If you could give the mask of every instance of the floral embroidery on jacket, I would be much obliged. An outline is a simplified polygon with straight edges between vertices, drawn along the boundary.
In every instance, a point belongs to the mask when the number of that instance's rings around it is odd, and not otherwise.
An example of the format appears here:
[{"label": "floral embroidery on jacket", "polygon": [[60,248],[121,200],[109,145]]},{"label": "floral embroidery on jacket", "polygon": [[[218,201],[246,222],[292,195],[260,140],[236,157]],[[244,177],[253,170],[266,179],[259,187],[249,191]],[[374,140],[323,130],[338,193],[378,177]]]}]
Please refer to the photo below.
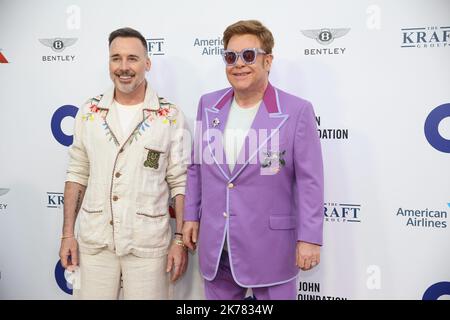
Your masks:
[{"label": "floral embroidery on jacket", "polygon": [[85,121],[92,121],[95,119],[95,115],[98,114],[103,121],[102,126],[104,128],[106,136],[109,138],[109,141],[113,141],[116,146],[119,146],[119,143],[117,139],[111,130],[109,126],[106,121],[106,117],[108,113],[108,109],[99,108],[98,105],[103,96],[104,95],[100,95],[98,96],[93,98],[87,103],[90,103],[89,110],[91,112],[88,112],[81,117]]},{"label": "floral embroidery on jacket", "polygon": [[98,107],[98,104],[101,99],[103,95],[99,95],[99,96],[92,98],[89,102],[91,105],[89,107],[90,112],[87,113],[82,116],[82,119],[85,121],[90,120],[88,121],[93,121],[95,117],[94,118],[94,114],[99,114],[102,119],[105,120],[108,110],[106,109],[102,109]]},{"label": "floral embroidery on jacket", "polygon": [[160,104],[160,108],[157,112],[158,116],[163,117],[163,123],[166,124],[175,124],[178,111],[174,106],[174,105],[169,102],[164,98],[159,97],[159,100]]},{"label": "floral embroidery on jacket", "polygon": [[145,120],[140,123],[135,129],[132,134],[129,141],[130,146],[134,140],[135,142],[144,132],[148,128],[150,128],[152,122],[158,119],[162,119],[162,123],[171,125],[176,123],[176,118],[178,111],[173,104],[172,104],[165,99],[160,97],[159,100],[160,105],[157,110],[149,109],[144,109],[143,111]]},{"label": "floral embroidery on jacket", "polygon": [[[129,142],[130,145],[140,137],[147,129],[151,127],[151,123],[156,120],[161,119],[162,123],[171,125],[176,123],[176,119],[178,112],[175,106],[164,98],[159,97],[159,107],[157,110],[151,109],[143,109],[143,116],[144,120],[135,128],[130,137]],[[99,108],[98,105],[103,96],[104,95],[100,95],[91,99],[86,103],[90,104],[88,108],[90,110],[82,116],[82,121],[94,121],[96,114],[103,120],[102,127],[104,128],[106,136],[118,146],[120,145],[117,139],[107,123],[106,118],[109,110],[107,109]]]}]

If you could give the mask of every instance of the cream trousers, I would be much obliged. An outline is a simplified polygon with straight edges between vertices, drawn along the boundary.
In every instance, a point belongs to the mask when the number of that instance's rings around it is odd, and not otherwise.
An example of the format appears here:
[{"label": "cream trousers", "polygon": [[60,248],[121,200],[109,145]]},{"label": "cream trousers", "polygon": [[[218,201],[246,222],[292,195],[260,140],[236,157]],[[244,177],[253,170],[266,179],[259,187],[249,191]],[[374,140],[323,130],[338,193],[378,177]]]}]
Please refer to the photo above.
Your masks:
[{"label": "cream trousers", "polygon": [[80,272],[79,289],[73,289],[73,295],[75,299],[119,299],[119,293],[121,298],[128,300],[147,299],[169,299],[169,276],[166,271],[167,256],[152,258],[143,258],[135,256],[131,254],[125,256],[119,257],[114,253],[106,249],[94,255],[80,253],[79,260]]}]

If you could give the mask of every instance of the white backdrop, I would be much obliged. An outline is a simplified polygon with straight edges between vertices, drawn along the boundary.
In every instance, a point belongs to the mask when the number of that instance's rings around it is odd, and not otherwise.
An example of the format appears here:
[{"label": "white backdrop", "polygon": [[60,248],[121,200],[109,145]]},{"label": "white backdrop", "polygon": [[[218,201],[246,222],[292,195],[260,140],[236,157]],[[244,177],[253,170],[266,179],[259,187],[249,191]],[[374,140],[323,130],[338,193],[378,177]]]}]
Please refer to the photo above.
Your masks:
[{"label": "white backdrop", "polygon": [[[111,31],[127,25],[141,31],[151,44],[152,71],[147,76],[158,93],[182,107],[192,127],[200,95],[227,86],[223,63],[219,55],[221,35],[226,26],[240,19],[260,19],[275,36],[274,61],[270,79],[275,86],[313,102],[322,138],[326,181],[324,242],[321,265],[311,271],[300,273],[298,299],[448,299],[450,295],[450,160],[450,1],[444,0],[368,0],[322,1],[290,0],[269,1],[136,1],[0,0],[0,299],[70,299],[70,285],[57,265],[62,215],[61,195],[63,191],[68,148],[60,143],[62,134],[52,134],[51,119],[61,111],[63,119],[55,122],[68,137],[73,133],[73,118],[65,115],[64,105],[79,106],[88,98],[103,92],[109,87],[107,37]],[[176,299],[203,299],[203,290],[196,256],[191,255],[188,273],[174,288]],[[327,40],[327,27],[333,35],[336,29],[348,29],[346,34],[326,44],[305,36],[302,31],[315,30],[320,39]],[[48,39],[52,45],[56,38],[76,38],[76,43],[57,52],[42,44],[38,39]],[[427,140],[425,132],[435,133]]]}]

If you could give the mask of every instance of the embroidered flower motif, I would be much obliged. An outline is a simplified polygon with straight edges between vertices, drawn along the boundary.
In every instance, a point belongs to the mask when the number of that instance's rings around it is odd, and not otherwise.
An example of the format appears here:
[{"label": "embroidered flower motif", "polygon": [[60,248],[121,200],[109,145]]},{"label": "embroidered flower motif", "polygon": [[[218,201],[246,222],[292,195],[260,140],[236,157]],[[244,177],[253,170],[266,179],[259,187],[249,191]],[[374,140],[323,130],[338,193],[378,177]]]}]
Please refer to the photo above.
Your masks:
[{"label": "embroidered flower motif", "polygon": [[176,117],[178,113],[178,110],[171,105],[161,105],[160,110],[159,108],[156,112],[157,116],[160,117],[164,118],[162,121],[163,124],[175,124],[176,122]]},{"label": "embroidered flower motif", "polygon": [[113,141],[116,146],[119,146],[119,143],[113,132],[111,130],[107,122],[106,121],[106,117],[108,113],[108,109],[98,108],[98,104],[103,96],[104,95],[100,95],[96,97],[95,97],[90,100],[89,112],[82,116],[83,121],[93,121],[95,118],[94,114],[99,114],[99,115],[103,121],[102,125],[104,130],[105,130],[105,134],[108,138],[109,141]]},{"label": "embroidered flower motif", "polygon": [[94,113],[96,113],[100,110],[97,105],[93,104],[90,106],[90,111]]},{"label": "embroidered flower motif", "polygon": [[92,121],[95,119],[94,114],[100,114],[100,116],[104,121],[109,110],[100,108],[99,109],[98,105],[103,95],[100,95],[90,100],[91,105],[89,107],[89,112],[82,116],[82,119],[85,121],[90,120],[88,121]]},{"label": "embroidered flower motif", "polygon": [[172,121],[175,121],[178,114],[178,110],[176,108],[171,106],[169,109],[169,114],[168,112],[167,118]]},{"label": "embroidered flower motif", "polygon": [[88,121],[86,120],[93,121],[94,119],[94,115],[92,113],[88,113],[84,115],[83,114],[82,119],[84,121]]},{"label": "embroidered flower motif", "polygon": [[157,111],[158,116],[167,117],[168,113],[169,115],[169,110],[165,108],[161,108],[158,110]]},{"label": "embroidered flower motif", "polygon": [[151,123],[159,118],[162,118],[162,124],[172,124],[176,123],[176,118],[178,111],[173,105],[168,102],[163,98],[159,98],[160,106],[156,111],[156,107],[151,108],[147,108],[143,110],[143,115],[145,119],[141,124],[136,127],[131,136],[129,142],[130,146],[134,140],[135,141],[143,134],[146,129],[151,127]]},{"label": "embroidered flower motif", "polygon": [[157,112],[157,115],[161,117],[162,117],[166,118],[162,120],[162,123],[167,124],[175,124],[176,122],[176,118],[178,114],[178,110],[174,107],[174,105],[164,98],[163,97],[159,97],[159,103],[160,107]]}]

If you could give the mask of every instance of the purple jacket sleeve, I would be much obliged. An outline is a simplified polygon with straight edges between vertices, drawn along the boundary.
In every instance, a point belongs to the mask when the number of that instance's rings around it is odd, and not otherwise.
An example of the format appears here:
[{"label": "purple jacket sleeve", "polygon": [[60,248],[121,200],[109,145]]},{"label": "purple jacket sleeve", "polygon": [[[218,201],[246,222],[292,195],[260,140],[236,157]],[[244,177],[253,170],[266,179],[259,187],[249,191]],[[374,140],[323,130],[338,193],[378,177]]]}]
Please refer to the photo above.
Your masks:
[{"label": "purple jacket sleeve", "polygon": [[185,200],[184,215],[184,221],[199,221],[200,217],[201,203],[202,189],[200,165],[201,161],[199,158],[202,154],[201,150],[202,144],[202,98],[200,98],[197,113],[196,122],[194,125],[194,139],[191,154],[191,160],[187,170],[187,176]]},{"label": "purple jacket sleeve", "polygon": [[314,112],[312,105],[308,102],[301,111],[297,123],[294,145],[294,156],[295,176],[297,187],[297,204],[298,209],[297,222],[297,240],[322,245],[323,237],[323,223],[324,191],[323,164],[320,140],[317,131]]}]

